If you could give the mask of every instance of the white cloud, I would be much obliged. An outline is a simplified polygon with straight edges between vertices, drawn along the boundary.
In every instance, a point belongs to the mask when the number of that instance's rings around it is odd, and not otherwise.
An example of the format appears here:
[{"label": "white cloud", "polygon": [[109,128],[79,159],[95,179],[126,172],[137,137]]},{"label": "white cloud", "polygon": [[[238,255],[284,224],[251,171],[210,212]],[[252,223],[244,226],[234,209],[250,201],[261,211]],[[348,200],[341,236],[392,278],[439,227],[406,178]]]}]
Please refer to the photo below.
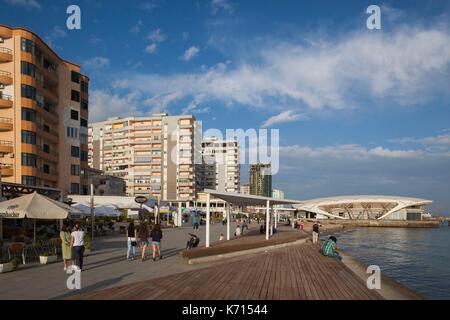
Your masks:
[{"label": "white cloud", "polygon": [[[186,97],[194,98],[200,94],[205,94],[209,100],[219,100],[228,105],[239,104],[253,108],[271,108],[275,105],[295,104],[299,110],[328,108],[333,109],[355,108],[361,105],[372,104],[389,101],[395,104],[417,104],[448,93],[450,61],[450,36],[448,30],[436,29],[423,30],[399,27],[394,33],[356,33],[340,39],[318,41],[314,44],[272,43],[255,48],[259,55],[245,56],[235,60],[235,65],[223,63],[192,73],[164,74],[128,74],[123,76],[128,80],[123,82],[123,87],[136,88],[149,97],[176,92]],[[158,28],[151,37],[155,40],[165,39]]]},{"label": "white cloud", "polygon": [[66,31],[64,30],[59,26],[54,26],[51,31],[45,38],[46,42],[48,43],[48,45],[54,49],[62,49],[59,47],[55,44],[55,40],[67,37],[68,35]]},{"label": "white cloud", "polygon": [[184,53],[181,60],[188,61],[192,59],[197,56],[200,51],[201,50],[194,46],[189,47]]},{"label": "white cloud", "polygon": [[280,113],[267,119],[262,125],[263,129],[264,128],[270,127],[276,124],[290,122],[292,122],[300,120],[304,120],[308,119],[307,117],[301,114],[297,113],[293,110],[288,110]]},{"label": "white cloud", "polygon": [[144,1],[144,2],[140,4],[142,5],[140,7],[145,10],[147,11],[151,11],[158,6],[156,4],[154,1]]},{"label": "white cloud", "polygon": [[148,35],[147,39],[155,43],[159,43],[164,41],[167,39],[167,35],[163,33],[161,29],[159,28],[154,30]]},{"label": "white cloud", "polygon": [[212,11],[213,13],[217,13],[218,11],[222,10],[226,12],[230,13],[234,11],[234,8],[228,0],[212,0],[211,3]]},{"label": "white cloud", "polygon": [[130,32],[131,34],[135,35],[139,34],[139,31],[140,33],[142,26],[143,28],[143,22],[140,20],[139,20],[131,27]]},{"label": "white cloud", "polygon": [[156,43],[152,43],[148,45],[147,45],[145,49],[145,52],[151,54],[157,53],[156,52],[158,48],[158,45]]},{"label": "white cloud", "polygon": [[429,146],[436,146],[440,145],[445,146],[449,146],[450,148],[450,134],[443,134],[435,136],[422,138],[406,137],[407,138],[393,139],[389,140],[390,142],[402,144],[419,144]]},{"label": "white cloud", "polygon": [[10,4],[20,6],[29,9],[42,9],[42,7],[40,3],[38,1],[34,0],[4,0],[5,2]]},{"label": "white cloud", "polygon": [[90,95],[90,109],[89,113],[90,121],[103,121],[110,117],[119,116],[143,116],[142,112],[138,111],[137,106],[139,104],[138,100],[139,94],[135,92],[122,96],[107,91],[99,90],[91,90]]},{"label": "white cloud", "polygon": [[84,64],[85,67],[90,68],[102,68],[107,66],[111,63],[110,62],[109,58],[98,56],[99,57],[94,57],[85,61]]},{"label": "white cloud", "polygon": [[343,144],[345,145],[329,146],[313,148],[306,146],[299,146],[297,145],[280,147],[280,153],[287,157],[292,157],[300,159],[307,158],[330,158],[328,159],[337,158],[359,159],[380,158],[418,158],[424,156],[424,152],[421,150],[392,150],[380,146],[373,148],[367,148],[359,145],[351,144]]}]

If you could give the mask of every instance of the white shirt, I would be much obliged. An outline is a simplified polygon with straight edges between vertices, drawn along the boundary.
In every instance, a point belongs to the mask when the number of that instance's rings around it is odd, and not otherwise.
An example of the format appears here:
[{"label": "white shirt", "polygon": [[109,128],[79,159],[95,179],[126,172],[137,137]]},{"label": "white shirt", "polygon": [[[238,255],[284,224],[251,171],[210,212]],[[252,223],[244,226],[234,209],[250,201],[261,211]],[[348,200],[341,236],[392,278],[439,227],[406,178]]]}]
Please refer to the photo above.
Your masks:
[{"label": "white shirt", "polygon": [[84,246],[84,231],[73,231],[71,234],[74,240],[73,242],[73,246]]},{"label": "white shirt", "polygon": [[236,228],[236,232],[235,230],[236,234],[236,236],[240,236],[241,234],[241,229],[240,228]]}]

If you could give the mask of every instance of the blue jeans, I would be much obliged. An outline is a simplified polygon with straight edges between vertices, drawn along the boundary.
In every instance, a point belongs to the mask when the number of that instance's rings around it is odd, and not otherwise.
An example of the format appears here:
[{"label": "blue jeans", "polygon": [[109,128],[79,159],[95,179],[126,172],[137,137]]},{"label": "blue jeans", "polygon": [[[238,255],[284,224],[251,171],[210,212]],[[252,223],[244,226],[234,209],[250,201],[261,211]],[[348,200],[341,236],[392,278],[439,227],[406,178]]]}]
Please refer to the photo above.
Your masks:
[{"label": "blue jeans", "polygon": [[83,267],[83,258],[85,247],[83,246],[75,246],[73,247],[73,251],[75,262],[75,263],[81,270]]},{"label": "blue jeans", "polygon": [[127,244],[127,259],[129,259],[131,255],[131,251],[132,253],[132,258],[135,258],[136,254],[136,247],[131,245],[131,239],[132,238],[128,237]]},{"label": "blue jeans", "polygon": [[339,260],[340,261],[342,261],[342,256],[339,256],[341,255],[337,252],[335,251],[334,250],[330,256],[335,258]]}]

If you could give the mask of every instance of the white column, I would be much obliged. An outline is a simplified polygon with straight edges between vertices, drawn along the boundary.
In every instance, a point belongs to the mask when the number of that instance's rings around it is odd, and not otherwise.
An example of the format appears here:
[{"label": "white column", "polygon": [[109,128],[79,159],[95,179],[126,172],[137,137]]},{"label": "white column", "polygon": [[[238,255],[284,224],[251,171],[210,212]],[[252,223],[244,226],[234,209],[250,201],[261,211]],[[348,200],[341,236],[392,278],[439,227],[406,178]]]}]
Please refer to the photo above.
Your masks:
[{"label": "white column", "polygon": [[181,203],[178,203],[178,207],[177,220],[177,226],[180,227],[182,226],[182,210]]},{"label": "white column", "polygon": [[273,234],[274,217],[273,208],[272,211],[270,214],[270,236],[274,235]]},{"label": "white column", "polygon": [[269,240],[269,232],[270,222],[269,224],[270,216],[270,202],[271,201],[267,200],[266,205],[266,240]]},{"label": "white column", "polygon": [[207,196],[206,203],[206,247],[209,247],[210,245],[210,193],[207,193],[206,196]]},{"label": "white column", "polygon": [[278,218],[278,210],[276,209],[274,209],[275,221],[274,225],[275,223],[275,228],[277,228]]},{"label": "white column", "polygon": [[230,240],[230,223],[231,225],[230,218],[230,206],[228,202],[226,204],[226,211],[227,227],[227,240]]}]

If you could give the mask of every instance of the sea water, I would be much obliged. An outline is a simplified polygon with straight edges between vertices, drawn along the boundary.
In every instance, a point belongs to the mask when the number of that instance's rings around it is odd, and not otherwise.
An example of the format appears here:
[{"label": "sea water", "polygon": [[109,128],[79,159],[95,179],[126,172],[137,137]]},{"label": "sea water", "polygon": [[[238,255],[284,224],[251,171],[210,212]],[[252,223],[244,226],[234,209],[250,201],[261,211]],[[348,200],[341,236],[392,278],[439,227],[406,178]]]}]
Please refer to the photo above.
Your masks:
[{"label": "sea water", "polygon": [[343,250],[367,265],[377,265],[381,268],[381,272],[399,282],[428,299],[450,299],[450,227],[446,225],[439,228],[361,228],[335,233],[338,239],[337,246]]}]

